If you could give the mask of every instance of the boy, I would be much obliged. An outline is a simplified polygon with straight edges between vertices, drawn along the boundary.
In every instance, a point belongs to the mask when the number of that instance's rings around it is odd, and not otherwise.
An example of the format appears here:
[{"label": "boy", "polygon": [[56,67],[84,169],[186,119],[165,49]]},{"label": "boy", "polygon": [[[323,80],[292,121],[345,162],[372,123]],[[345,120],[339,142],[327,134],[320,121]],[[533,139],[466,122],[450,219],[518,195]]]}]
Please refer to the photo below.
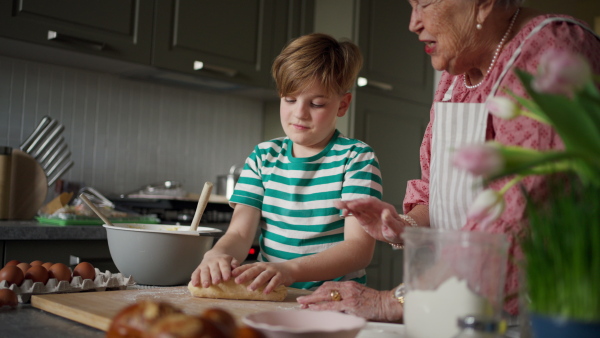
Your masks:
[{"label": "boy", "polygon": [[[192,285],[206,287],[234,277],[237,284],[252,281],[247,288],[254,291],[263,285],[266,295],[280,284],[305,289],[316,287],[328,280],[353,280],[366,283],[365,268],[371,262],[375,241],[362,228],[354,217],[342,218],[333,203],[340,199],[347,200],[370,196],[381,198],[382,190],[379,166],[373,150],[363,142],[342,136],[335,128],[336,119],[346,114],[352,98],[350,91],[362,65],[362,58],[358,47],[350,42],[339,42],[326,34],[311,34],[294,39],[275,60],[272,69],[280,98],[280,115],[282,126],[287,136],[258,144],[248,158],[230,201],[235,209],[227,232],[204,257],[202,262],[192,275]],[[266,223],[261,229],[259,262],[240,266],[252,243],[261,219]]]}]

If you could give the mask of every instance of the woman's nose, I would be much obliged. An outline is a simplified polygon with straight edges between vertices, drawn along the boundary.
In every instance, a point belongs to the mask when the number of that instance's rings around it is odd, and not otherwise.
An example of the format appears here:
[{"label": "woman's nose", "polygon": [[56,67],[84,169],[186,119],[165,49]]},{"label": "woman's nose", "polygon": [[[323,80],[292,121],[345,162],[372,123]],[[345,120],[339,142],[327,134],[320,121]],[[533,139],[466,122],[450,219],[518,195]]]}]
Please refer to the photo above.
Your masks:
[{"label": "woman's nose", "polygon": [[416,7],[412,8],[411,16],[409,24],[409,30],[414,33],[419,34],[419,33],[423,28],[423,27],[419,11]]}]

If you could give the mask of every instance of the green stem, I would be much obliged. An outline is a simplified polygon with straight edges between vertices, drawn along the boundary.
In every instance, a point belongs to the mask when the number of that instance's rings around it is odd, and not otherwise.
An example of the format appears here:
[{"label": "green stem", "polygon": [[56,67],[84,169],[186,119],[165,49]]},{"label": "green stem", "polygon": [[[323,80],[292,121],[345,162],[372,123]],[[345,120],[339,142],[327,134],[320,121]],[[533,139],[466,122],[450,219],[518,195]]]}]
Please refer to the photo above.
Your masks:
[{"label": "green stem", "polygon": [[548,163],[537,166],[531,169],[531,174],[544,175],[572,170],[574,169],[573,163],[569,161],[559,161],[561,162]]},{"label": "green stem", "polygon": [[551,121],[543,117],[526,110],[521,110],[521,115],[532,119],[537,121],[548,125],[552,125]]},{"label": "green stem", "polygon": [[518,175],[511,180],[512,181],[507,182],[504,186],[499,192],[499,194],[503,195],[506,191],[519,182],[525,177],[521,175]]}]

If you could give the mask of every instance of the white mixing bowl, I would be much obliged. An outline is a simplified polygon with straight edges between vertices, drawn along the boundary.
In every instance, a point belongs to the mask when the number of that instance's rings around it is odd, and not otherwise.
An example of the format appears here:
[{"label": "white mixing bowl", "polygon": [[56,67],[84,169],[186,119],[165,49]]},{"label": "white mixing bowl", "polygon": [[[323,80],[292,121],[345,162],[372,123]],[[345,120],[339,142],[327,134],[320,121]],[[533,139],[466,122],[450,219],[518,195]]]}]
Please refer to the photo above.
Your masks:
[{"label": "white mixing bowl", "polygon": [[103,224],[107,231],[107,236],[110,253],[115,265],[124,276],[131,276],[138,284],[163,286],[178,285],[185,285],[189,282],[191,274],[200,263],[205,252],[211,248],[216,236],[220,234],[221,230],[204,227],[198,227],[197,231],[190,231],[190,226],[183,226],[152,224],[117,223],[112,226]]}]

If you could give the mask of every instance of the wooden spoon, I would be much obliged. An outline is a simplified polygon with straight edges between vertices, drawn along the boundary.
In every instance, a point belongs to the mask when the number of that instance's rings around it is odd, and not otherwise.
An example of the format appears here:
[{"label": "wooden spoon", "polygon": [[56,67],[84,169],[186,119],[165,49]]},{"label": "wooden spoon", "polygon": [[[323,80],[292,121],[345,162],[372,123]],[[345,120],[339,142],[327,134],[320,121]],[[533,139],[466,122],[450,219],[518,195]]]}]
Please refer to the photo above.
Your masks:
[{"label": "wooden spoon", "polygon": [[205,182],[201,195],[200,195],[196,211],[192,222],[190,227],[190,231],[196,231],[199,223],[203,214],[205,208],[208,202],[209,197],[210,197],[213,186],[212,182]]},{"label": "wooden spoon", "polygon": [[102,219],[105,223],[106,224],[110,226],[114,226],[105,215],[103,215],[99,209],[82,193],[79,197],[95,212],[98,217]]}]

